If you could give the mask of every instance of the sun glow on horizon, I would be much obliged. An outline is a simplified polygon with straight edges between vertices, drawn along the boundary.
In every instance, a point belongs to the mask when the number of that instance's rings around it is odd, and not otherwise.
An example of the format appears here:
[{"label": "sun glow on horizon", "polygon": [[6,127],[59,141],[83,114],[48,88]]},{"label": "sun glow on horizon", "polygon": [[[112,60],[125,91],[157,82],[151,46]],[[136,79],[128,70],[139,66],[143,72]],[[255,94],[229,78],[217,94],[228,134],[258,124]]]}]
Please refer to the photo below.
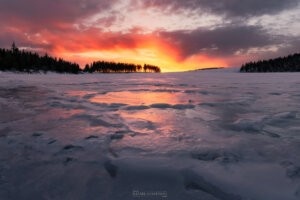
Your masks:
[{"label": "sun glow on horizon", "polygon": [[225,62],[221,60],[199,55],[200,56],[194,56],[187,59],[181,61],[177,61],[168,56],[158,52],[154,50],[144,49],[135,49],[133,50],[125,49],[112,52],[113,51],[101,51],[93,50],[95,51],[75,52],[66,52],[58,54],[64,58],[79,63],[82,68],[87,64],[100,60],[112,62],[121,62],[137,64],[149,64],[159,66],[163,72],[177,72],[190,70],[204,68],[213,67],[226,66]]},{"label": "sun glow on horizon", "polygon": [[204,55],[196,55],[189,57],[185,59],[181,59],[178,54],[177,49],[169,45],[164,44],[156,42],[151,44],[151,46],[144,46],[133,48],[124,48],[120,47],[112,49],[94,49],[79,51],[78,52],[65,49],[61,49],[53,54],[78,63],[79,63],[82,68],[87,64],[89,64],[95,61],[103,60],[104,61],[121,62],[137,64],[149,64],[159,66],[163,72],[177,72],[210,67],[227,67],[226,62],[220,59],[214,58]]}]

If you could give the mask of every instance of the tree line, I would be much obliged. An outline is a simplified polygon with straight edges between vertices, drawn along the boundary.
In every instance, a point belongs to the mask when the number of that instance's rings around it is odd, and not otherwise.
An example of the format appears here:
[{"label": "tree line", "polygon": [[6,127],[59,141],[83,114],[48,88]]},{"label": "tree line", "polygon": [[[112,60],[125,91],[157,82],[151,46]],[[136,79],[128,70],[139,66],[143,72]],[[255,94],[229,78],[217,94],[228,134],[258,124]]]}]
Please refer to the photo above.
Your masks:
[{"label": "tree line", "polygon": [[13,71],[28,72],[30,73],[40,71],[45,71],[43,72],[51,71],[61,73],[78,73],[81,71],[78,64],[69,62],[64,60],[60,58],[54,58],[47,55],[41,56],[36,53],[28,52],[23,50],[19,50],[13,42],[11,50],[4,49],[0,49],[0,70],[5,71]]},{"label": "tree line", "polygon": [[265,60],[254,62],[250,62],[245,64],[241,66],[240,71],[241,72],[300,72],[300,54],[295,54],[284,57],[280,57],[275,59]]},{"label": "tree line", "polygon": [[49,71],[61,73],[73,73],[75,74],[84,72],[95,73],[93,72],[106,73],[124,73],[147,72],[153,72],[157,73],[161,72],[160,67],[152,65],[144,64],[144,66],[136,64],[124,63],[117,62],[97,61],[87,64],[83,70],[79,66],[78,64],[63,60],[62,58],[54,58],[46,54],[43,56],[38,55],[37,53],[33,53],[29,51],[19,50],[13,42],[11,49],[0,49],[0,71],[16,71],[32,73],[41,71],[45,72]]},{"label": "tree line", "polygon": [[94,73],[92,72],[109,73],[126,73],[145,72],[150,72],[157,73],[161,72],[159,67],[152,65],[144,64],[144,66],[136,64],[117,62],[97,61],[96,61],[86,65],[83,71],[85,72]]}]

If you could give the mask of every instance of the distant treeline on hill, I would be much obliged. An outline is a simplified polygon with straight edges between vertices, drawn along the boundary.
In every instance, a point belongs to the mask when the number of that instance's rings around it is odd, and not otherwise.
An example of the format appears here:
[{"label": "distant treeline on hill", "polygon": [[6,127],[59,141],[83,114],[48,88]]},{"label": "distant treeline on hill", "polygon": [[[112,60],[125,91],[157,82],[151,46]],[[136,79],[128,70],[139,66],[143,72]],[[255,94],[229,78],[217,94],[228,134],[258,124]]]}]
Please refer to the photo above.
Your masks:
[{"label": "distant treeline on hill", "polygon": [[45,72],[49,71],[61,73],[73,73],[75,74],[84,72],[95,73],[93,72],[106,73],[122,73],[145,72],[153,72],[157,73],[161,72],[160,68],[156,66],[152,65],[144,64],[144,66],[134,64],[122,63],[110,62],[102,61],[92,62],[91,64],[87,64],[83,70],[79,66],[78,64],[66,61],[60,58],[59,59],[51,57],[47,55],[41,56],[36,53],[34,53],[18,49],[14,43],[13,43],[10,50],[6,49],[0,49],[0,71],[16,71],[32,73],[41,71]]},{"label": "distant treeline on hill", "polygon": [[94,62],[89,65],[87,64],[84,69],[83,71],[92,73],[94,72],[109,73],[113,72],[114,73],[124,73],[143,72],[152,72],[157,73],[161,72],[160,68],[156,66],[152,65],[144,64],[144,66],[134,64],[110,62],[102,61],[96,61],[98,62]]},{"label": "distant treeline on hill", "polygon": [[4,49],[0,49],[0,71],[14,71],[29,72],[29,73],[33,72],[42,71],[46,72],[47,71],[51,71],[61,73],[77,73],[81,71],[81,70],[78,64],[69,62],[62,59],[53,58],[47,55],[40,56],[36,53],[28,52],[23,50],[21,51],[16,47],[14,43],[13,44],[11,50]]},{"label": "distant treeline on hill", "polygon": [[240,72],[300,72],[300,54],[294,54],[286,57],[260,61],[254,62],[250,62],[245,64],[240,68]]}]

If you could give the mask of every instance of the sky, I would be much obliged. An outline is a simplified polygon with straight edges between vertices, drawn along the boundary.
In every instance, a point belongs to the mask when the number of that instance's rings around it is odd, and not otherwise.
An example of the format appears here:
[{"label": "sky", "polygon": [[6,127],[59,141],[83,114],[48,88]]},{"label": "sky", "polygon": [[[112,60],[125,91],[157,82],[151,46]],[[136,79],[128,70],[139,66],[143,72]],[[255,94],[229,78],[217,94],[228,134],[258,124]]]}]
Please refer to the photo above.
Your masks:
[{"label": "sky", "polygon": [[19,48],[59,57],[79,63],[83,67],[87,63],[97,60],[101,60],[141,64],[146,63],[160,66],[163,72],[174,71],[183,71],[201,68],[214,67],[238,67],[247,62],[256,60],[273,58],[290,54],[300,52],[300,0],[42,0],[0,0],[0,48],[9,48],[14,41]]}]

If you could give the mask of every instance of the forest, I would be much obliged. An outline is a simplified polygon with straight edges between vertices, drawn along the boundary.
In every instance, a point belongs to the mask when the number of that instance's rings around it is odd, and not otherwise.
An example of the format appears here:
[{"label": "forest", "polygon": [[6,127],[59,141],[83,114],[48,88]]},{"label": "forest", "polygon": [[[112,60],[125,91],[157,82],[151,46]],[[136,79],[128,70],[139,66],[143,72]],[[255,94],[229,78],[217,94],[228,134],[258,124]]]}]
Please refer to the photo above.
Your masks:
[{"label": "forest", "polygon": [[49,71],[53,72],[62,73],[71,73],[75,74],[82,73],[118,73],[133,73],[142,72],[149,73],[147,72],[158,73],[162,72],[158,66],[146,64],[142,65],[126,63],[115,62],[101,61],[95,61],[90,64],[86,64],[85,68],[82,70],[78,64],[72,62],[66,61],[61,58],[54,58],[46,54],[44,56],[40,56],[39,54],[28,51],[20,50],[13,42],[11,49],[4,49],[0,48],[0,71],[14,71],[30,73],[43,72],[45,73]]},{"label": "forest", "polygon": [[300,54],[295,54],[284,57],[280,57],[275,59],[265,60],[254,62],[250,62],[245,64],[241,66],[240,71],[241,72],[300,72]]},{"label": "forest", "polygon": [[47,55],[41,56],[36,53],[28,52],[29,51],[19,50],[16,46],[14,42],[10,50],[6,49],[0,49],[0,71],[15,71],[26,72],[31,73],[40,71],[45,72],[49,71],[61,73],[73,73],[75,74],[80,72],[81,70],[78,64],[69,62],[62,59],[53,58]]}]

